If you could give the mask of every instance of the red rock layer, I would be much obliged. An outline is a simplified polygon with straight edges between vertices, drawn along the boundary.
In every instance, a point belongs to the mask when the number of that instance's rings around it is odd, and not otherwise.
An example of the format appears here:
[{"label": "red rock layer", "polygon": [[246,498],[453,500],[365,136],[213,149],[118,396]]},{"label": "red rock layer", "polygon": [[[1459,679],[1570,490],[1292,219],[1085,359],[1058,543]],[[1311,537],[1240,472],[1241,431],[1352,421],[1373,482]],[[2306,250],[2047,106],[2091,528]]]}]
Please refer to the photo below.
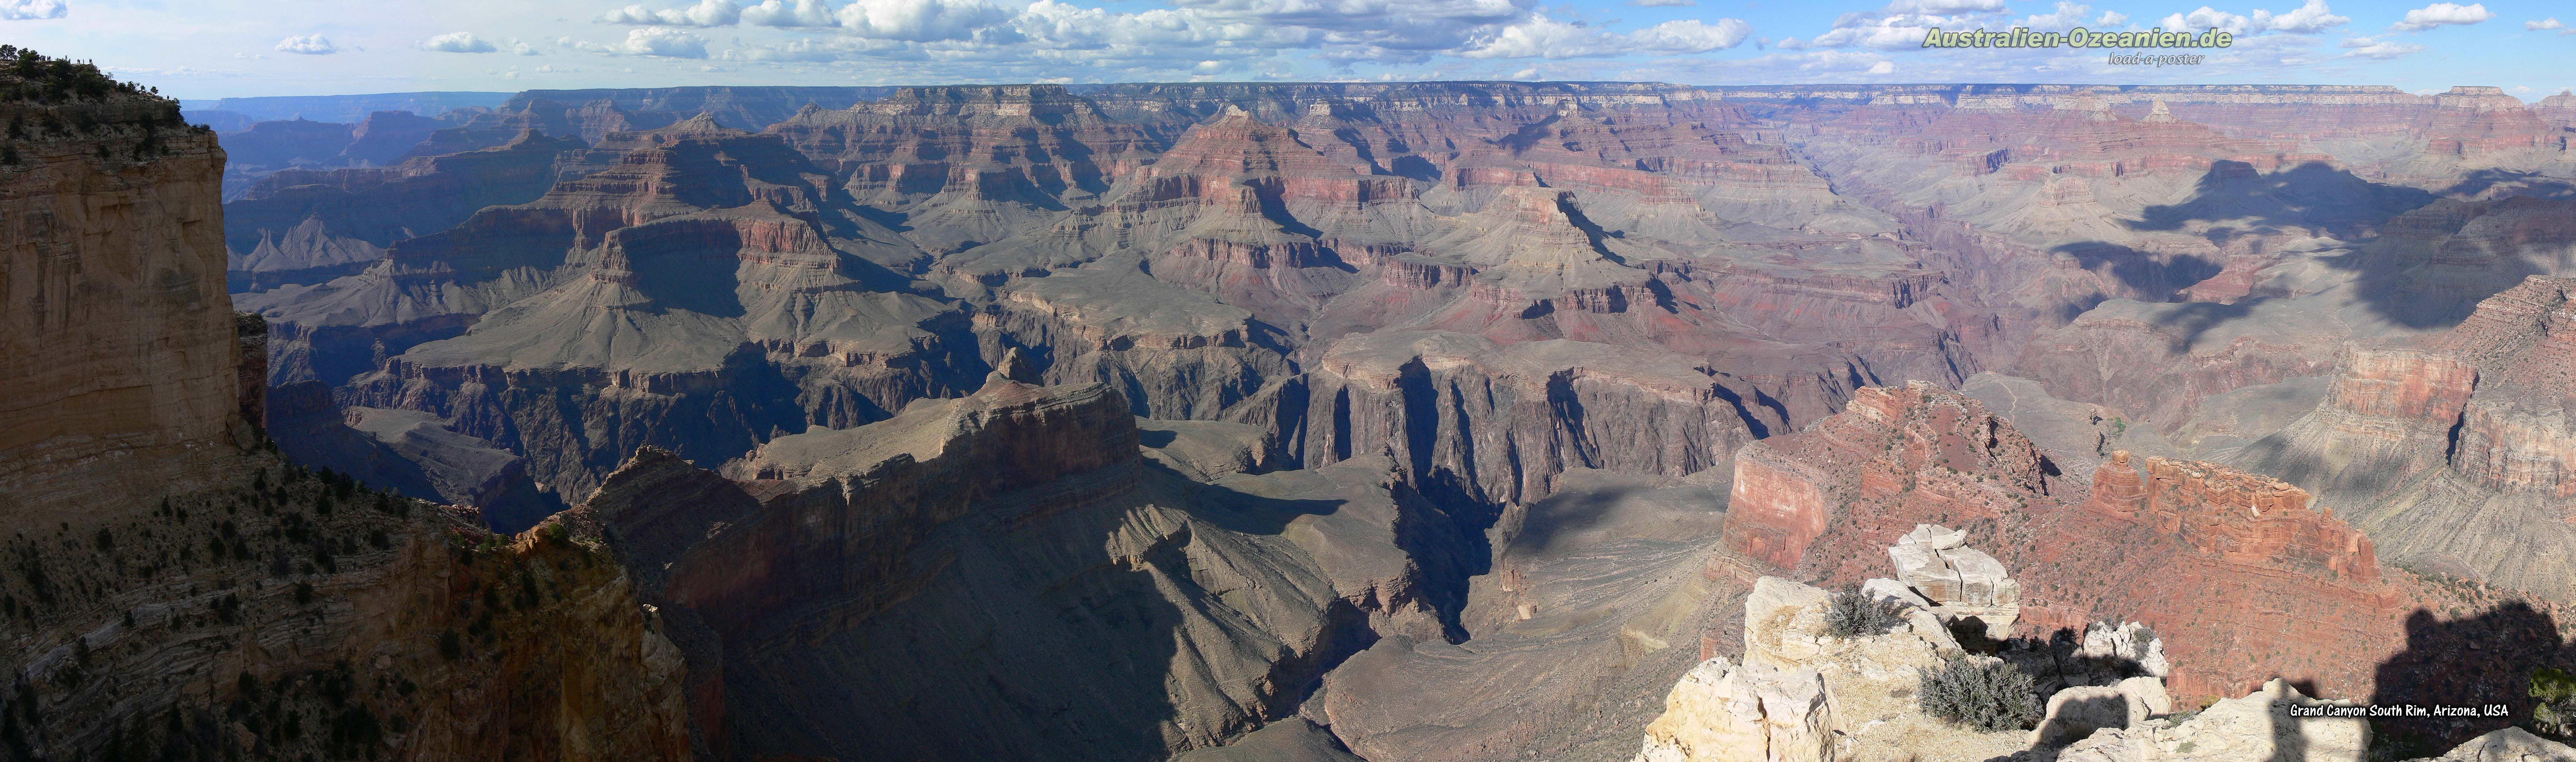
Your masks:
[{"label": "red rock layer", "polygon": [[2184,542],[2201,553],[2239,564],[2276,566],[2311,575],[2369,584],[2380,575],[2370,539],[2333,518],[2331,508],[2310,508],[2308,492],[2276,479],[2207,463],[2151,457],[2144,462],[2145,480],[2140,484],[2126,451],[2119,451],[2097,471],[2095,492],[2083,507],[2108,516],[2145,523]]},{"label": "red rock layer", "polygon": [[2312,680],[2331,696],[2368,695],[2377,678],[2372,667],[2403,646],[2402,618],[2423,595],[2411,576],[2383,579],[2368,539],[2309,502],[2306,493],[2275,480],[2204,463],[2154,459],[2143,476],[2119,455],[2095,474],[2089,496],[2064,477],[2012,426],[1956,392],[1917,383],[1901,389],[1867,388],[1848,409],[1799,432],[1746,446],[1728,519],[1728,543],[1825,585],[1840,586],[1890,574],[1883,549],[1920,522],[1964,527],[1971,545],[1995,555],[2022,584],[2022,634],[2034,636],[2108,617],[2146,622],[2164,638],[2177,670],[2168,682],[2177,695],[2193,698],[2234,695],[2273,675]]}]

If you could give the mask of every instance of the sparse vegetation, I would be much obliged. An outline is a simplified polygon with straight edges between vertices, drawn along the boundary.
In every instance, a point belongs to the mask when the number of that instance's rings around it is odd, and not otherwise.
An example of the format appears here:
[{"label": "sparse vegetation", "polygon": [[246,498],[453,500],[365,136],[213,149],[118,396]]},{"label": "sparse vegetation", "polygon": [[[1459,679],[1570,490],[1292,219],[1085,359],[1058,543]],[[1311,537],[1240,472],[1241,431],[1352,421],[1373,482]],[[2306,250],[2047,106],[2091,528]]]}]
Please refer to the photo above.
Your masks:
[{"label": "sparse vegetation", "polygon": [[2535,668],[2530,678],[2530,696],[2536,700],[2532,713],[2533,730],[2562,740],[2576,738],[2576,675],[2546,667]]},{"label": "sparse vegetation", "polygon": [[1827,633],[1838,638],[1849,638],[1879,635],[1889,631],[1904,621],[1893,604],[1877,600],[1864,593],[1856,585],[1832,594],[1826,612]]},{"label": "sparse vegetation", "polygon": [[1920,672],[1917,696],[1920,708],[1931,717],[1987,732],[1998,732],[2032,727],[2040,718],[2041,708],[2034,694],[2034,682],[2026,673],[2009,663],[1961,658],[1950,660],[1937,670],[1925,669]]}]

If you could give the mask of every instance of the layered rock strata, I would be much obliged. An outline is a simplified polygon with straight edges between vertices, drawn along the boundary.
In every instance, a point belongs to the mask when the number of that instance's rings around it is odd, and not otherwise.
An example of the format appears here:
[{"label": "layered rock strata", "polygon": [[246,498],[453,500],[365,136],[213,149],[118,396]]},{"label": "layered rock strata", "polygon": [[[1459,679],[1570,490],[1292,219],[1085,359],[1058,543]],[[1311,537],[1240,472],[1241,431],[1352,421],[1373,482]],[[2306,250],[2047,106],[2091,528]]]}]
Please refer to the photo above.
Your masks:
[{"label": "layered rock strata", "polygon": [[[1152,758],[1229,741],[1289,715],[1329,664],[1378,636],[1440,641],[1458,603],[1442,599],[1437,580],[1458,574],[1440,511],[1386,480],[1387,463],[1363,458],[1322,470],[1230,475],[1203,486],[1145,466],[1128,404],[1105,385],[1037,387],[998,377],[973,396],[915,403],[893,419],[851,429],[780,437],[716,475],[665,452],[644,449],[573,515],[599,520],[650,600],[659,602],[688,658],[695,727],[721,754],[952,755],[973,752],[1025,758]],[[959,673],[979,675],[952,691],[917,691]],[[1170,716],[1139,716],[1131,707],[1151,703],[1175,707]]]},{"label": "layered rock strata", "polygon": [[176,104],[109,80],[95,68],[25,52],[0,74],[0,88],[15,94],[68,90],[51,98],[15,95],[0,110],[38,122],[86,124],[85,135],[40,132],[8,143],[0,169],[0,202],[17,230],[0,283],[27,322],[10,329],[14,394],[36,404],[0,408],[0,500],[0,520],[20,531],[8,542],[12,565],[0,582],[0,669],[11,675],[0,742],[15,759],[362,757],[366,758],[689,759],[678,655],[595,537],[554,527],[511,538],[483,530],[470,511],[426,504],[281,461],[249,422],[262,408],[264,323],[234,313],[221,291],[220,153],[208,135],[177,126]]},{"label": "layered rock strata", "polygon": [[2565,477],[2566,380],[2571,368],[2557,336],[2566,330],[2567,299],[2576,281],[2535,276],[2480,303],[2475,313],[2446,333],[2351,345],[2343,351],[2327,394],[2309,414],[2239,452],[2234,462],[2273,472],[2352,507],[2353,520],[2395,561],[2443,567],[2460,566],[2476,577],[2563,601],[2576,599],[2576,578],[2561,564],[2539,562],[2576,548],[2576,524],[2567,505],[2576,483]]}]

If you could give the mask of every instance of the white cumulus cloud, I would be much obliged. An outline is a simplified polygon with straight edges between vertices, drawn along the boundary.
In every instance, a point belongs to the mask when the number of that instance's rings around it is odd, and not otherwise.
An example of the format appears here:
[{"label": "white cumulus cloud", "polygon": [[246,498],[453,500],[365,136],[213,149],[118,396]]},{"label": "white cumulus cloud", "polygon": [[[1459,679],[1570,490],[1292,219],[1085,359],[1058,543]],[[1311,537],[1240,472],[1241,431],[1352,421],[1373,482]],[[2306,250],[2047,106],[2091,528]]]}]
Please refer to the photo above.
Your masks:
[{"label": "white cumulus cloud", "polygon": [[1971,12],[1990,12],[2007,10],[2004,0],[1894,0],[1882,12],[1894,14],[1944,15]]},{"label": "white cumulus cloud", "polygon": [[31,20],[64,18],[67,12],[67,6],[64,0],[0,0],[0,20]]},{"label": "white cumulus cloud", "polygon": [[850,33],[862,37],[922,42],[972,39],[976,31],[1010,19],[1015,14],[986,0],[859,0],[837,11],[839,25]]},{"label": "white cumulus cloud", "polygon": [[2390,27],[2394,30],[2411,32],[2428,30],[2443,25],[2466,25],[2479,23],[2494,18],[2495,14],[2478,4],[2463,6],[2454,3],[2442,2],[2407,11],[2403,19]]},{"label": "white cumulus cloud", "polygon": [[2527,31],[2553,30],[2562,28],[2563,24],[2552,16],[2551,18],[2533,21],[2526,21],[2524,25]]},{"label": "white cumulus cloud", "polygon": [[1698,53],[1735,47],[1743,42],[1752,32],[1752,27],[1742,19],[1722,18],[1715,24],[1706,24],[1696,19],[1669,21],[1632,33],[1628,36],[1642,49],[1662,53]]},{"label": "white cumulus cloud", "polygon": [[597,20],[604,23],[701,27],[731,26],[741,18],[743,9],[731,0],[702,0],[698,4],[685,8],[654,10],[638,4],[610,10],[602,14]]},{"label": "white cumulus cloud", "polygon": [[498,49],[492,42],[482,39],[468,32],[453,32],[435,36],[416,44],[418,48],[431,51],[459,53],[483,53],[494,52]]},{"label": "white cumulus cloud", "polygon": [[2020,25],[2036,29],[2062,29],[2083,24],[2086,16],[2090,11],[2090,6],[2064,0],[2060,0],[2055,5],[2054,12],[2047,14],[2035,14],[2025,19]]},{"label": "white cumulus cloud", "polygon": [[2349,22],[2349,17],[2332,14],[2324,0],[2309,0],[2300,8],[2276,15],[2264,10],[2256,10],[2253,15],[2253,21],[2256,26],[2270,30],[2302,34],[2319,32]]},{"label": "white cumulus cloud", "polygon": [[2130,17],[2126,14],[2114,11],[2105,11],[2094,23],[2103,26],[2117,26],[2127,24]]},{"label": "white cumulus cloud", "polygon": [[2254,30],[2251,17],[2217,10],[2206,5],[2188,14],[2171,14],[2162,21],[2162,27],[2169,30],[2197,30],[2215,28],[2237,35],[2244,35]]},{"label": "white cumulus cloud", "polygon": [[1871,75],[1885,75],[1894,73],[1895,69],[1892,61],[1888,61],[1882,60],[1871,66],[1866,72]]},{"label": "white cumulus cloud", "polygon": [[1627,34],[1609,32],[1595,27],[1534,14],[1522,22],[1506,26],[1457,54],[1469,58],[1539,58],[1556,59],[1622,56],[1642,51],[1660,53],[1697,53],[1737,46],[1750,36],[1751,26],[1740,19],[1725,18],[1712,25],[1696,20],[1669,21]]},{"label": "white cumulus cloud", "polygon": [[2339,44],[2348,51],[2341,56],[2348,58],[2368,58],[2382,60],[2393,59],[2425,50],[2425,46],[2384,40],[2370,37],[2348,37]]},{"label": "white cumulus cloud", "polygon": [[618,55],[700,59],[707,58],[706,39],[685,31],[656,26],[628,30],[627,39],[621,42],[601,44],[584,41],[569,42],[569,46],[579,50],[607,55]]},{"label": "white cumulus cloud", "polygon": [[2301,7],[2278,14],[2268,10],[2256,9],[2250,15],[2240,15],[2204,6],[2187,14],[2173,14],[2163,18],[2163,27],[2169,30],[2197,30],[2215,28],[2241,36],[2271,31],[2308,35],[2350,22],[2348,17],[2333,14],[2325,0],[2307,0]]},{"label": "white cumulus cloud", "polygon": [[326,55],[338,52],[337,48],[327,39],[317,34],[300,36],[291,36],[283,39],[274,46],[275,51],[310,55]]},{"label": "white cumulus cloud", "polygon": [[840,25],[831,8],[820,0],[765,0],[760,4],[743,7],[740,20],[750,24],[774,27],[830,27]]}]

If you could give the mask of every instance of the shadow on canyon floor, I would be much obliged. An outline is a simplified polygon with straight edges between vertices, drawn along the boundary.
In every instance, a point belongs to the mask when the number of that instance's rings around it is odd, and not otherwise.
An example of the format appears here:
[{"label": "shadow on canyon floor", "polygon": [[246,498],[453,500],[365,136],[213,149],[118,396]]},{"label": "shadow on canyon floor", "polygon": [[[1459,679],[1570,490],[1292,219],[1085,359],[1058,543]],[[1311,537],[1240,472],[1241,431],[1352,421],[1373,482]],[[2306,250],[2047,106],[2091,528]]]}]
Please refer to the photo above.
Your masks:
[{"label": "shadow on canyon floor", "polygon": [[2371,182],[2330,164],[2313,161],[2271,173],[2260,173],[2245,162],[2223,160],[2215,162],[2197,183],[2193,197],[2181,203],[2146,207],[2139,220],[2126,223],[2132,230],[2175,231],[2194,221],[2252,220],[2242,229],[2247,232],[2272,233],[2305,228],[2347,237],[2375,227],[2398,214],[2430,203],[2439,197],[2423,190]]}]

